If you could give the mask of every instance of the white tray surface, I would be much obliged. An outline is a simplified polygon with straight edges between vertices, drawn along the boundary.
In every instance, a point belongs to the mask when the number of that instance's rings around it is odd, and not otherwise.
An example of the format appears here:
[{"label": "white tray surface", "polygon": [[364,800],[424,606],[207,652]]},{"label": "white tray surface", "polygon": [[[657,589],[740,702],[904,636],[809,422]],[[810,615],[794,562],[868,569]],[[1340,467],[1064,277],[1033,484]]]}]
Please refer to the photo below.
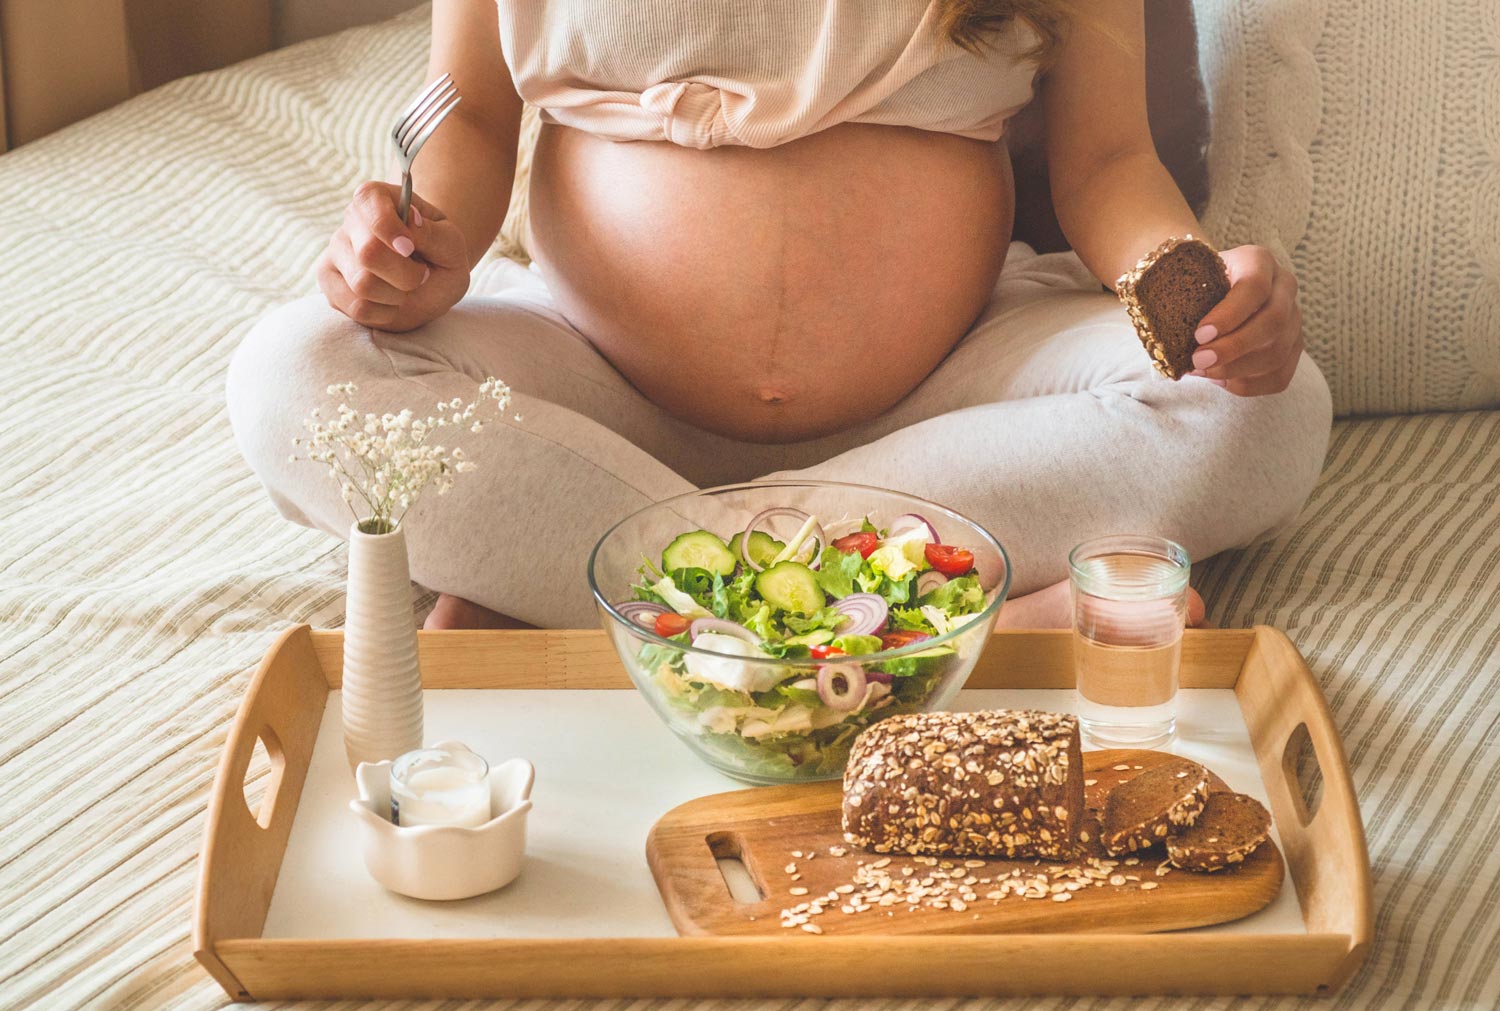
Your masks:
[{"label": "white tray surface", "polygon": [[[347,804],[355,790],[342,747],[339,691],[331,692],[263,933],[266,938],[321,938],[659,937],[675,935],[645,860],[645,841],[651,825],[670,808],[700,796],[746,788],[702,763],[666,729],[637,692],[628,690],[426,690],[426,740],[461,740],[495,764],[520,755],[537,767],[526,862],[519,880],[492,894],[454,902],[424,902],[387,892],[366,874]],[[1267,800],[1239,705],[1231,689],[1189,689],[1179,694],[1178,736],[1170,750],[1205,764],[1236,790]],[[1072,690],[964,690],[953,709],[1025,708],[1077,711]],[[1195,931],[1241,933],[1306,933],[1290,879],[1269,907],[1241,920]]]}]

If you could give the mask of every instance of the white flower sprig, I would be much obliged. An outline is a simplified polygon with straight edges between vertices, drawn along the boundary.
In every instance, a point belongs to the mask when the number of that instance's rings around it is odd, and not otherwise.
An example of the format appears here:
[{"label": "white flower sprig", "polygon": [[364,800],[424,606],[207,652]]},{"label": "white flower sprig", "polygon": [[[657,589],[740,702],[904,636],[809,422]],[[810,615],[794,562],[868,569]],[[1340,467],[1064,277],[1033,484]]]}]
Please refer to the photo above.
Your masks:
[{"label": "white flower sprig", "polygon": [[[329,385],[328,395],[342,398],[333,417],[325,420],[315,407],[303,424],[310,435],[292,441],[307,454],[290,458],[325,464],[336,481],[362,532],[376,534],[393,532],[429,484],[442,496],[450,490],[457,474],[472,471],[476,466],[461,450],[428,441],[443,430],[479,433],[484,429],[483,411],[492,406],[497,414],[508,409],[512,393],[505,383],[490,377],[479,386],[479,398],[465,406],[459,397],[437,404],[435,415],[417,419],[409,408],[397,414],[360,413],[352,404],[357,387],[352,383]],[[355,506],[356,497],[368,512],[362,517]]]}]

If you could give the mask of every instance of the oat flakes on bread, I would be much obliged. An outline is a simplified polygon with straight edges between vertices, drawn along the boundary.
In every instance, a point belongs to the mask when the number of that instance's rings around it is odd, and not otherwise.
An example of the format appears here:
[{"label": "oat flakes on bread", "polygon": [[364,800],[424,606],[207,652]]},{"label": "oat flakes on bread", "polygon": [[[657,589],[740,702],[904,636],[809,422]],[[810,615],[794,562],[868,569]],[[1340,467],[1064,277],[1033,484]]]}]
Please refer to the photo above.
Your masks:
[{"label": "oat flakes on bread", "polygon": [[1138,774],[1113,789],[1106,800],[1102,821],[1101,841],[1111,856],[1125,855],[1161,842],[1171,833],[1192,825],[1203,810],[1209,794],[1209,774],[1203,766],[1185,759],[1175,759]]},{"label": "oat flakes on bread", "polygon": [[854,742],[843,779],[843,828],[846,841],[882,853],[1068,858],[1074,854],[1077,831],[1085,812],[1081,740],[1076,716],[1029,710],[1000,710],[969,713],[923,713],[895,716],[867,728]]},{"label": "oat flakes on bread", "polygon": [[1201,814],[1193,826],[1170,836],[1166,841],[1168,856],[1173,865],[1184,870],[1212,873],[1241,862],[1268,839],[1271,821],[1269,813],[1258,801],[1246,795],[1223,791],[1211,794]]},{"label": "oat flakes on bread", "polygon": [[1208,311],[1228,293],[1230,286],[1225,265],[1213,247],[1191,235],[1168,239],[1117,280],[1115,290],[1127,309],[1139,337],[1158,371],[1175,380],[1193,369],[1192,356],[1198,345],[1193,334]]}]

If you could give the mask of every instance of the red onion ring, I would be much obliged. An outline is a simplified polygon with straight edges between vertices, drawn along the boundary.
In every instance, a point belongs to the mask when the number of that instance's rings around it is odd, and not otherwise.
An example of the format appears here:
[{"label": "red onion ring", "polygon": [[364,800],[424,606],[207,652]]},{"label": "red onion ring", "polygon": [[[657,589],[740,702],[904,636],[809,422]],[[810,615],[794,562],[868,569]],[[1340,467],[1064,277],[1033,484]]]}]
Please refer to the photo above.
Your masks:
[{"label": "red onion ring", "polygon": [[887,529],[887,537],[895,537],[921,526],[926,527],[928,538],[931,543],[942,543],[934,525],[920,514],[910,513],[899,516],[892,520]]},{"label": "red onion ring", "polygon": [[838,635],[867,635],[874,634],[884,627],[889,611],[886,601],[876,593],[855,593],[838,600],[832,607],[846,616],[845,620],[839,623],[834,630]]},{"label": "red onion ring", "polygon": [[655,619],[658,615],[669,612],[668,608],[650,601],[632,600],[619,602],[613,605],[615,610],[624,618],[640,627],[654,631],[655,625]]},{"label": "red onion ring", "polygon": [[718,618],[710,617],[696,619],[689,626],[689,632],[690,640],[695,640],[701,635],[707,632],[712,632],[728,635],[758,646],[761,640],[756,634],[747,628],[734,622]]},{"label": "red onion ring", "polygon": [[[758,572],[763,571],[763,567],[756,564],[750,557],[748,550],[751,536],[764,521],[781,516],[795,517],[799,524],[805,524],[810,518],[808,513],[789,507],[774,507],[763,511],[751,519],[741,536],[740,552],[741,559],[750,570]],[[810,536],[817,541],[811,560],[807,564],[809,568],[815,570],[819,568],[822,550],[828,543],[821,524],[814,523]]]},{"label": "red onion ring", "polygon": [[[818,668],[817,689],[820,698],[829,708],[845,712],[857,709],[862,703],[866,694],[867,683],[864,669],[857,663],[823,665]],[[835,680],[842,677],[847,689],[841,694],[835,689]]]},{"label": "red onion ring", "polygon": [[892,684],[894,680],[894,676],[889,673],[881,671],[866,671],[866,679],[871,682],[876,682],[888,685]]},{"label": "red onion ring", "polygon": [[919,576],[916,585],[916,593],[919,598],[948,582],[948,577],[935,569],[923,573]]}]

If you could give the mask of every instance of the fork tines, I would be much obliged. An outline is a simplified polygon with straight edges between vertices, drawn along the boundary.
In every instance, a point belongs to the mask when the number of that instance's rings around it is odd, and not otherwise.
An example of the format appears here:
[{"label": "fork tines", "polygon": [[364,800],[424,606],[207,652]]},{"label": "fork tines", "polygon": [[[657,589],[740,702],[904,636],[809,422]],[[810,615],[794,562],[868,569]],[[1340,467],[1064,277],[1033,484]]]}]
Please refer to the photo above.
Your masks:
[{"label": "fork tines", "polygon": [[461,99],[450,74],[445,73],[428,85],[406,108],[392,130],[392,138],[397,147],[406,158],[413,158],[420,147],[452,109]]}]

